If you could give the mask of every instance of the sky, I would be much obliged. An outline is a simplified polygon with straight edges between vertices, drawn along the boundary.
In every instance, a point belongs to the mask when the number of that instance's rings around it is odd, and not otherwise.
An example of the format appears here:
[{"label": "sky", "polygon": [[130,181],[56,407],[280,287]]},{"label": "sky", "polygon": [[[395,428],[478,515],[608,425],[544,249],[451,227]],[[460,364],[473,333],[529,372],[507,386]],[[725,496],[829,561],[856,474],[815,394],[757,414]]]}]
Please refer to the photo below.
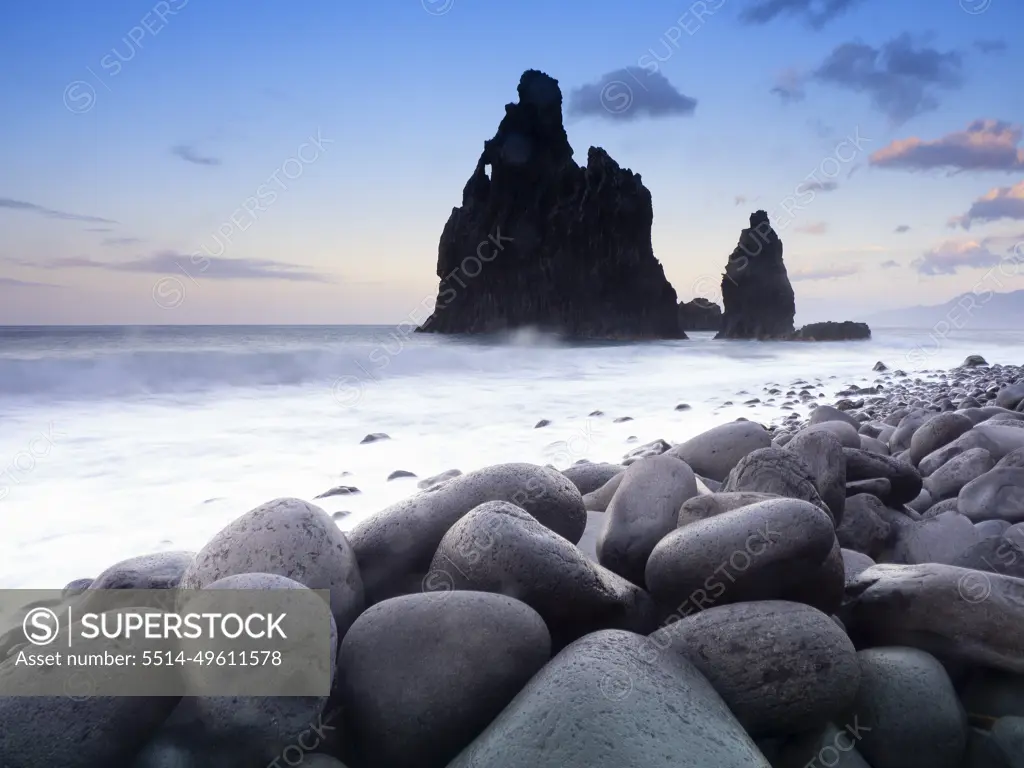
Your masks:
[{"label": "sky", "polygon": [[0,324],[385,323],[420,320],[437,289],[436,264],[440,233],[526,69],[540,69],[560,81],[567,134],[580,164],[595,145],[641,176],[654,198],[653,249],[682,301],[702,296],[717,300],[722,270],[752,210],[765,209],[782,240],[801,322],[852,317],[893,307],[942,303],[980,284],[998,292],[1024,288],[1013,253],[1024,255],[1023,48],[1011,33],[1024,22],[1021,0],[710,0],[640,3],[606,0],[430,0],[201,2],[197,0],[109,0],[103,3],[11,1],[0,29],[0,91],[5,109],[0,125]]}]

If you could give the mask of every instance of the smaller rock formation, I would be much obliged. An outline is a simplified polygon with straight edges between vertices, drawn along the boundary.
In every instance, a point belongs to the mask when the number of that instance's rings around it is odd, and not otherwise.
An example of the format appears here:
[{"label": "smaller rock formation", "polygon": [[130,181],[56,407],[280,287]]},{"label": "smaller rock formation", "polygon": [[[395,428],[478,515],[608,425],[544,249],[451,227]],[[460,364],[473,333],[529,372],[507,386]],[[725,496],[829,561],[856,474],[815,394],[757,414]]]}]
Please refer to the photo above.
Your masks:
[{"label": "smaller rock formation", "polygon": [[833,341],[856,340],[866,340],[871,338],[871,332],[869,327],[866,323],[849,321],[837,322],[830,321],[809,324],[802,327],[793,335],[793,340],[810,341]]},{"label": "smaller rock formation", "polygon": [[722,326],[722,310],[718,305],[705,298],[696,298],[689,302],[680,302],[678,306],[680,326],[683,331],[720,331]]},{"label": "smaller rock formation", "polygon": [[771,226],[766,211],[758,210],[750,215],[749,227],[742,231],[737,246],[729,258],[721,284],[724,309],[721,329],[715,338],[722,339],[755,339],[760,340],[789,338],[794,332],[795,298],[783,260],[783,243]]}]

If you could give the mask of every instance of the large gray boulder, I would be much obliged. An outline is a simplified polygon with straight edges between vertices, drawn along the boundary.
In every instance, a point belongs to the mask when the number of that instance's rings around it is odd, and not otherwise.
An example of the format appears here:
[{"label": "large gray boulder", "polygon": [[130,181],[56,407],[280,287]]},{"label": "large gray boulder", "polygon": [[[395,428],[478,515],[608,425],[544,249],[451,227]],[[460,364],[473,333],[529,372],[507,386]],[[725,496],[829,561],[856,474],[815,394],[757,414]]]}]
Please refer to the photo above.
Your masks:
[{"label": "large gray boulder", "polygon": [[523,603],[502,595],[465,591],[402,596],[378,603],[360,616],[345,637],[339,653],[338,700],[343,709],[360,764],[389,768],[443,768],[484,729],[550,659],[550,635],[540,615]]},{"label": "large gray boulder", "polygon": [[858,430],[847,421],[825,421],[812,424],[802,429],[794,435],[808,435],[823,432],[827,432],[837,437],[843,447],[861,447],[861,442]]},{"label": "large gray boulder", "polygon": [[355,555],[345,535],[321,508],[299,499],[281,498],[259,506],[230,523],[213,537],[197,554],[181,579],[182,590],[201,589],[229,576],[257,573],[270,574],[285,577],[311,589],[331,591],[331,607],[340,637],[365,607],[363,584]]},{"label": "large gray boulder", "polygon": [[1024,401],[1024,382],[1020,382],[1003,386],[996,395],[995,406],[1008,409],[1016,409],[1021,402]]},{"label": "large gray boulder", "polygon": [[845,583],[848,584],[859,574],[876,564],[874,560],[868,556],[860,552],[843,548],[841,551],[844,567],[844,571]]},{"label": "large gray boulder", "polygon": [[748,732],[755,737],[788,735],[822,726],[830,719],[843,713],[853,702],[861,677],[855,648],[841,628],[829,616],[809,606],[785,601],[759,601],[714,607],[674,623],[652,634],[649,641],[655,646],[684,656],[705,676]]},{"label": "large gray boulder", "polygon": [[775,494],[746,491],[737,492],[717,492],[689,499],[681,506],[678,516],[678,527],[680,527],[752,504],[776,498],[783,498]]},{"label": "large gray boulder", "polygon": [[559,649],[583,635],[606,627],[648,633],[656,627],[656,611],[650,596],[642,589],[586,558],[578,548],[540,523],[523,510],[507,502],[486,502],[467,514],[447,532],[438,548],[424,585],[429,590],[473,590],[507,595],[525,603],[538,612],[549,627],[554,648]]},{"label": "large gray boulder", "polygon": [[989,420],[975,426],[972,432],[978,432],[992,443],[994,447],[988,449],[993,457],[998,461],[1011,452],[1024,447],[1024,431],[1021,427],[1022,422],[993,421]]},{"label": "large gray boulder", "polygon": [[[959,554],[950,564],[960,567],[1000,574],[1024,580],[1024,545],[1010,538],[1005,538],[1001,535],[984,538]],[[979,531],[979,537],[983,536]]]},{"label": "large gray boulder", "polygon": [[577,488],[581,495],[586,495],[595,491],[607,483],[610,479],[623,472],[624,467],[620,464],[598,463],[587,462],[582,464],[575,464],[561,471]]},{"label": "large gray boulder", "polygon": [[909,461],[916,466],[927,455],[950,443],[962,434],[973,428],[974,422],[964,415],[954,412],[946,412],[933,415],[914,431],[909,446]]},{"label": "large gray boulder", "polygon": [[880,564],[864,571],[846,586],[846,599],[839,615],[855,643],[860,647],[886,645],[904,645],[924,650],[947,662],[986,666],[1024,674],[1024,580],[941,564],[906,565]]},{"label": "large gray boulder", "polygon": [[958,509],[974,522],[982,522],[986,520],[1004,520],[1014,524],[1024,522],[1024,469],[1009,468],[991,470],[965,484],[958,494]]},{"label": "large gray boulder", "polygon": [[833,521],[833,514],[821,498],[810,470],[800,457],[786,448],[772,447],[755,450],[742,459],[730,473],[722,489],[725,493],[741,491],[768,493],[792,499],[798,499],[811,503],[825,511]]},{"label": "large gray boulder", "polygon": [[628,765],[652,768],[771,768],[714,688],[693,665],[677,654],[651,651],[649,638],[623,631],[598,631],[575,642],[544,667],[478,738],[448,765],[452,768],[623,768]]},{"label": "large gray boulder", "polygon": [[697,483],[693,472],[687,464],[675,457],[659,455],[638,461],[629,467],[607,510],[605,525],[597,541],[597,553],[600,564],[635,584],[643,587],[645,569],[650,552],[663,537],[676,528],[680,508],[684,502],[698,495]]},{"label": "large gray boulder", "polygon": [[670,449],[667,453],[678,457],[688,464],[696,474],[718,481],[724,481],[731,471],[743,457],[755,450],[768,447],[771,443],[771,435],[761,425],[748,421],[737,421],[715,427],[688,440]]},{"label": "large gray boulder", "polygon": [[892,434],[889,438],[888,443],[891,453],[895,454],[909,449],[914,432],[934,414],[922,409],[913,409],[901,418]]},{"label": "large gray boulder", "polygon": [[836,530],[836,536],[842,547],[862,553],[874,559],[887,549],[894,539],[895,533],[892,524],[883,518],[885,506],[876,496],[869,494],[858,494],[847,498],[843,520]]},{"label": "large gray boulder", "polygon": [[619,473],[613,476],[603,485],[597,489],[583,496],[583,501],[586,511],[590,511],[605,512],[620,484],[625,475],[625,466]]},{"label": "large gray boulder", "polygon": [[939,661],[927,653],[913,648],[897,647],[880,647],[862,650],[859,654],[861,677],[860,686],[849,717],[859,724],[862,737],[856,746],[874,768],[959,768],[967,743],[967,719],[947,673]]},{"label": "large gray boulder", "polygon": [[903,504],[913,501],[921,492],[923,485],[921,475],[914,466],[896,457],[883,456],[858,449],[844,448],[846,459],[846,476],[848,482],[884,478],[890,481],[891,487],[889,498],[884,500],[894,504]]},{"label": "large gray boulder", "polygon": [[995,464],[989,452],[982,448],[973,448],[953,457],[923,480],[924,486],[935,503],[948,499],[957,497],[964,486],[992,469]]},{"label": "large gray boulder", "polygon": [[949,511],[936,516],[913,522],[912,525],[897,529],[896,539],[892,547],[892,562],[908,564],[939,563],[954,564],[958,556],[980,541],[981,537],[969,519],[955,511]]},{"label": "large gray boulder", "polygon": [[860,426],[859,422],[850,415],[843,411],[829,405],[820,405],[811,412],[809,420],[809,425],[815,425],[821,423],[836,421],[844,422],[850,425],[856,431]]},{"label": "large gray boulder", "polygon": [[185,551],[168,551],[134,557],[117,563],[109,567],[93,580],[88,589],[129,589],[142,590],[178,588],[185,572],[195,556],[195,552]]},{"label": "large gray boulder", "polygon": [[819,495],[832,513],[833,518],[839,525],[843,516],[846,499],[846,463],[842,442],[833,434],[826,431],[809,432],[801,431],[786,445],[785,449],[797,455],[809,469]]},{"label": "large gray boulder", "polygon": [[918,466],[919,471],[924,478],[932,474],[951,459],[967,451],[977,448],[985,449],[994,458],[993,452],[999,453],[999,449],[995,442],[975,428],[965,433],[948,444],[926,456],[920,462]]},{"label": "large gray boulder", "polygon": [[764,501],[678,528],[659,542],[648,559],[646,583],[652,595],[665,610],[688,614],[717,605],[757,600],[790,600],[807,603],[831,614],[840,600],[844,578],[841,554],[829,514],[809,502],[789,498]]},{"label": "large gray boulder", "polygon": [[586,525],[586,512],[581,494],[569,479],[556,470],[524,463],[512,463],[492,466],[453,478],[434,490],[421,493],[384,509],[360,524],[349,534],[364,581],[368,604],[415,590],[426,572],[441,540],[450,528],[472,509],[488,501],[506,501],[524,509],[543,525],[574,544],[580,540]]}]

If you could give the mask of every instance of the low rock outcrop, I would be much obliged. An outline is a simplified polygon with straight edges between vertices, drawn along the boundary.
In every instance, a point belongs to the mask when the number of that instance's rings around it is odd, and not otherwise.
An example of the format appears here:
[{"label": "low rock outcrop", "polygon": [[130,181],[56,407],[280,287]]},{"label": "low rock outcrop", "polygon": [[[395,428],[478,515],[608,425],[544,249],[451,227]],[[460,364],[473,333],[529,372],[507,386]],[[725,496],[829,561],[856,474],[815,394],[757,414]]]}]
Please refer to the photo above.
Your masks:
[{"label": "low rock outcrop", "polygon": [[716,304],[705,298],[698,297],[689,302],[680,302],[678,306],[680,326],[683,331],[719,331],[722,326],[722,309]]},{"label": "low rock outcrop", "polygon": [[651,195],[638,174],[620,167],[603,149],[590,147],[586,167],[577,166],[562,122],[562,94],[556,79],[531,69],[523,74],[518,87],[519,102],[508,104],[496,135],[488,141],[465,188],[461,207],[454,208],[440,238],[437,271],[440,282],[434,312],[418,330],[441,333],[491,333],[530,327],[571,337],[629,339],[686,338],[680,328],[676,294],[653,253],[651,238],[653,211]]},{"label": "low rock outcrop", "polygon": [[866,340],[871,338],[871,332],[869,327],[866,323],[849,321],[837,322],[830,321],[809,324],[802,327],[793,335],[793,340],[812,341],[833,341],[856,340]]},{"label": "low rock outcrop", "polygon": [[760,210],[750,214],[750,226],[742,231],[737,246],[729,258],[721,284],[724,310],[721,329],[715,338],[721,339],[777,339],[790,337],[794,333],[795,297],[783,260],[783,243],[771,226],[766,211]]}]

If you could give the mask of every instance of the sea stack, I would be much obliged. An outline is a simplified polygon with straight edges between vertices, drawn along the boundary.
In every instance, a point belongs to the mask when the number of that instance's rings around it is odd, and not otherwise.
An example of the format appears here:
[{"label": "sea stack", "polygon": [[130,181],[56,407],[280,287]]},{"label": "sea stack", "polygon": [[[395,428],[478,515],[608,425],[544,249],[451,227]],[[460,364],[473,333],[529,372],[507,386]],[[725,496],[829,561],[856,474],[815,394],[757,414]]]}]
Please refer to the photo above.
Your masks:
[{"label": "sea stack", "polygon": [[718,305],[705,298],[698,297],[689,302],[680,302],[678,306],[681,329],[685,331],[709,331],[716,332],[722,329],[722,310]]},{"label": "sea stack", "polygon": [[766,211],[758,210],[750,215],[749,227],[742,231],[737,247],[730,256],[721,284],[724,309],[721,329],[715,338],[721,339],[756,339],[761,340],[790,338],[794,332],[795,298],[783,260],[783,243],[771,226]]},{"label": "sea stack", "polygon": [[651,194],[638,175],[620,167],[603,149],[590,147],[585,169],[577,165],[562,122],[562,94],[556,80],[537,70],[524,72],[518,86],[519,103],[509,103],[495,136],[487,142],[463,193],[462,206],[454,208],[440,238],[436,273],[441,281],[433,313],[418,330],[437,333],[476,334],[531,328],[575,338],[618,339],[686,339],[680,327],[676,294],[653,253],[651,238],[653,211]]}]

